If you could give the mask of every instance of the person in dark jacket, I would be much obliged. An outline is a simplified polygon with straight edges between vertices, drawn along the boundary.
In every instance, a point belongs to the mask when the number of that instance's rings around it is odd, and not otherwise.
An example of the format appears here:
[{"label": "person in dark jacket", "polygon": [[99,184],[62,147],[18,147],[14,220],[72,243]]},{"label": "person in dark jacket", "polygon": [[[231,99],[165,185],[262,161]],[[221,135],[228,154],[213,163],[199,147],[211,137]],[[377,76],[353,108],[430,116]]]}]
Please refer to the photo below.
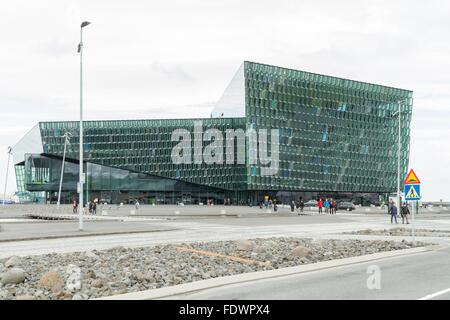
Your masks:
[{"label": "person in dark jacket", "polygon": [[397,208],[394,201],[393,203],[392,201],[391,206],[389,209],[389,212],[391,216],[391,224],[393,223],[393,219],[395,219],[395,223],[398,224],[397,219]]},{"label": "person in dark jacket", "polygon": [[407,225],[408,223],[409,225],[408,216],[410,213],[407,203],[405,202],[402,207],[401,210],[402,224],[404,224],[405,222],[405,218],[406,220]]},{"label": "person in dark jacket", "polygon": [[73,204],[73,213],[76,214],[78,209],[78,204],[77,200],[74,200],[72,206]]},{"label": "person in dark jacket", "polygon": [[303,213],[304,207],[304,203],[303,199],[300,199],[300,213]]},{"label": "person in dark jacket", "polygon": [[292,200],[290,206],[292,214],[293,213],[295,209],[295,202],[296,201]]}]

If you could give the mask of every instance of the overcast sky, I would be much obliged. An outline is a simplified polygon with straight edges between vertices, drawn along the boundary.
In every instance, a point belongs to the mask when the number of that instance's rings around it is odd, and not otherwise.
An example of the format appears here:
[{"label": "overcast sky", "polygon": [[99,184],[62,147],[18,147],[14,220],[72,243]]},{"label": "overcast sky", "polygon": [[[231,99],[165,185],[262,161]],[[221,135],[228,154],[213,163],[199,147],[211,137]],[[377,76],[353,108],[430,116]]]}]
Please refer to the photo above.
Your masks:
[{"label": "overcast sky", "polygon": [[[213,106],[242,62],[248,60],[413,90],[415,99],[413,112],[410,163],[422,181],[422,193],[425,200],[450,200],[450,1],[439,0],[417,1],[376,0],[334,1],[315,0],[311,1],[258,0],[150,1],[67,1],[61,0],[41,1],[0,0],[0,32],[1,36],[0,67],[0,192],[2,197],[5,178],[7,146],[13,145],[38,121],[61,120],[77,120],[79,116],[79,56],[76,52],[80,21],[87,20],[93,22],[84,31],[85,119],[114,119],[208,117]],[[16,190],[13,168],[11,163],[8,193]]]}]

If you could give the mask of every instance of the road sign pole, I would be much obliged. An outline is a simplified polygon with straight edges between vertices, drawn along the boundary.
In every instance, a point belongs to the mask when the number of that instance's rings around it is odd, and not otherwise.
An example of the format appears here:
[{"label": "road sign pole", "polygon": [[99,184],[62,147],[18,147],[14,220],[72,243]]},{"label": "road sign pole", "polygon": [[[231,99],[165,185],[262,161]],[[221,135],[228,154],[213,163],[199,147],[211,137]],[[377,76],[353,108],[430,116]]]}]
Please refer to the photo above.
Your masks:
[{"label": "road sign pole", "polygon": [[[415,243],[415,211],[416,207],[412,208],[412,241],[414,245]],[[417,206],[417,201],[414,201],[414,206]]]},{"label": "road sign pole", "polygon": [[404,190],[405,194],[404,201],[413,201],[411,209],[412,211],[412,228],[411,232],[412,240],[413,244],[415,244],[415,215],[418,209],[418,201],[421,197],[421,191],[420,184],[421,182],[415,173],[412,168],[404,180],[404,184],[405,188]]}]

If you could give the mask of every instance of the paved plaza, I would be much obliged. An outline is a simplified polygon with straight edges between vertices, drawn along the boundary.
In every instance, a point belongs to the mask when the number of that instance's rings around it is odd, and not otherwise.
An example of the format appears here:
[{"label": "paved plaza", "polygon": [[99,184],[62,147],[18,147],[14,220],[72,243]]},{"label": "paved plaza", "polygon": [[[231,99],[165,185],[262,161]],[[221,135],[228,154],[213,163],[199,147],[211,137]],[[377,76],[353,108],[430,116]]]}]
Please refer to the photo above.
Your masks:
[{"label": "paved plaza", "polygon": [[[219,206],[141,206],[138,211],[134,206],[104,206],[94,215],[85,215],[84,230],[78,231],[78,215],[72,214],[70,206],[64,206],[59,210],[50,205],[18,205],[0,207],[0,261],[12,256],[27,257],[48,254],[63,254],[104,250],[119,250],[123,248],[150,248],[170,244],[229,241],[255,239],[294,238],[311,239],[315,241],[343,240],[372,241],[411,241],[411,225],[391,224],[389,215],[381,208],[358,208],[354,211],[342,211],[334,215],[325,214],[319,215],[314,208],[299,214],[281,206],[277,212],[256,207]],[[366,269],[371,263],[354,263],[350,265],[287,276],[278,276],[274,279],[261,279],[257,281],[246,281],[202,290],[196,293],[176,294],[176,285],[171,299],[333,299],[337,298],[356,299],[400,298],[417,299],[442,290],[448,276],[448,270],[442,268],[448,260],[448,248],[450,244],[450,237],[436,236],[429,232],[429,236],[416,236],[415,241],[438,246],[430,251],[375,261],[376,265],[381,267],[387,284],[384,291],[370,291],[365,287]],[[420,211],[415,220],[416,229],[450,231],[450,212],[444,208],[428,208]],[[399,227],[406,229],[401,235],[350,233],[363,230],[387,230]],[[401,281],[408,282],[406,276],[418,278],[414,287],[401,285]],[[352,290],[338,291],[348,283],[353,283]],[[421,267],[433,272],[420,274]],[[450,298],[443,293],[435,299]]]}]

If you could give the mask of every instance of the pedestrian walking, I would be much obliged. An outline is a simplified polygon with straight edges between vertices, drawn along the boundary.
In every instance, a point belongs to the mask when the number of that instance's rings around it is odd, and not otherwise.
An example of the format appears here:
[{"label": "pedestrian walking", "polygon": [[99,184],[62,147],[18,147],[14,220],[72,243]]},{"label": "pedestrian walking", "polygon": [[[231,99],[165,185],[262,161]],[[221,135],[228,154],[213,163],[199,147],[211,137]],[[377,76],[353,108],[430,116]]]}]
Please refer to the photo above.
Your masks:
[{"label": "pedestrian walking", "polygon": [[390,200],[388,203],[387,210],[388,208],[388,214],[390,214],[391,207],[392,207],[394,203],[393,200]]},{"label": "pedestrian walking", "polygon": [[95,201],[93,201],[92,204],[92,214],[95,215],[96,215],[97,206],[97,202]]},{"label": "pedestrian walking", "polygon": [[77,213],[78,205],[77,201],[75,199],[73,202],[73,213],[76,214]]},{"label": "pedestrian walking", "polygon": [[323,201],[320,197],[318,200],[317,198],[317,203],[318,211],[319,215],[323,213]]},{"label": "pedestrian walking", "polygon": [[328,215],[330,207],[330,203],[328,199],[326,199],[324,203],[325,210],[325,214],[326,212]]},{"label": "pedestrian walking", "polygon": [[135,206],[136,210],[139,210],[140,204],[138,200],[135,201]]},{"label": "pedestrian walking", "polygon": [[304,202],[301,198],[300,200],[300,212],[303,213],[304,207]]},{"label": "pedestrian walking", "polygon": [[397,207],[396,207],[394,202],[392,201],[389,211],[389,212],[391,216],[391,224],[392,224],[394,219],[395,219],[395,223],[398,224],[397,219],[397,213],[398,215]]},{"label": "pedestrian walking", "polygon": [[332,198],[330,198],[329,203],[329,212],[330,214],[334,214],[334,202]]},{"label": "pedestrian walking", "polygon": [[290,206],[292,214],[293,213],[295,209],[295,202],[296,201],[292,200]]},{"label": "pedestrian walking", "polygon": [[402,206],[401,211],[402,224],[404,224],[406,218],[406,223],[409,224],[408,217],[408,216],[410,213],[408,206],[406,202],[404,202]]}]

